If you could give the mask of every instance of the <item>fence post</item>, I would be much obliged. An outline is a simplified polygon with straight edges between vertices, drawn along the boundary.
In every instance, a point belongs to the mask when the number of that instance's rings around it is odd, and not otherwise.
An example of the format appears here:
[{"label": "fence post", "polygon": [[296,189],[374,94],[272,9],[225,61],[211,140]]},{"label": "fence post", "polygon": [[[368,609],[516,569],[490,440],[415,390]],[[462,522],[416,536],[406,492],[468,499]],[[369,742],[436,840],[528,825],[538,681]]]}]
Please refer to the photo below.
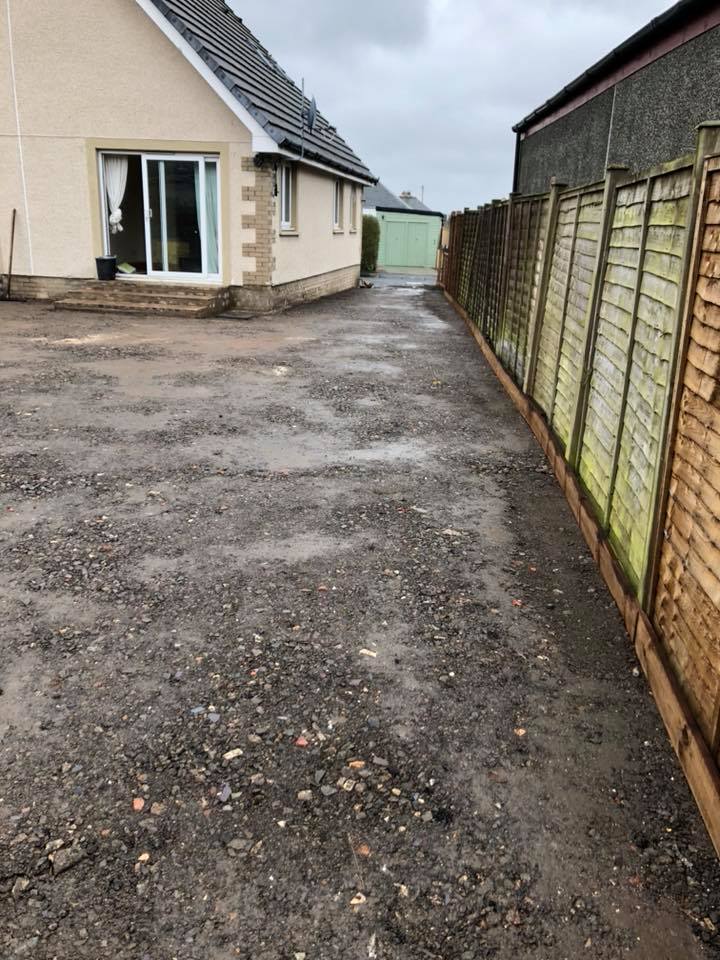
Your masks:
[{"label": "fence post", "polygon": [[498,201],[493,203],[488,258],[489,256],[489,274],[492,279],[492,285],[488,292],[484,320],[484,335],[488,338],[494,352],[497,340],[500,304],[502,292],[503,274],[503,265],[505,257],[505,244],[507,237],[507,228],[506,224],[507,210],[509,201]]},{"label": "fence post", "polygon": [[511,193],[508,198],[507,215],[501,272],[501,285],[498,306],[498,317],[495,342],[493,348],[497,356],[499,347],[505,334],[505,313],[508,291],[511,258],[512,254],[511,247],[513,233],[512,229],[513,217],[513,210],[519,196],[517,193]]},{"label": "fence post", "polygon": [[[655,601],[665,520],[668,503],[673,461],[674,443],[678,424],[695,294],[695,286],[702,247],[702,233],[704,224],[706,160],[720,152],[720,120],[699,124],[693,173],[688,235],[682,268],[681,293],[678,297],[671,354],[670,388],[666,395],[660,439],[661,456],[655,472],[651,502],[651,523],[645,572],[640,585],[639,598],[642,608],[650,615]],[[720,738],[720,718],[717,725]]]},{"label": "fence post", "polygon": [[570,466],[577,470],[581,442],[584,430],[588,394],[595,347],[595,336],[604,277],[608,245],[614,217],[616,193],[620,181],[626,176],[628,167],[619,165],[612,165],[607,168],[605,181],[600,231],[592,284],[586,315],[585,334],[582,356],[582,369],[566,454],[566,458]]},{"label": "fence post", "polygon": [[535,305],[530,319],[528,335],[528,358],[523,385],[524,394],[531,395],[534,387],[541,328],[541,319],[543,315],[552,262],[559,205],[559,197],[564,185],[560,183],[553,177],[551,181],[549,198],[548,217],[545,239],[540,269],[540,276]]}]

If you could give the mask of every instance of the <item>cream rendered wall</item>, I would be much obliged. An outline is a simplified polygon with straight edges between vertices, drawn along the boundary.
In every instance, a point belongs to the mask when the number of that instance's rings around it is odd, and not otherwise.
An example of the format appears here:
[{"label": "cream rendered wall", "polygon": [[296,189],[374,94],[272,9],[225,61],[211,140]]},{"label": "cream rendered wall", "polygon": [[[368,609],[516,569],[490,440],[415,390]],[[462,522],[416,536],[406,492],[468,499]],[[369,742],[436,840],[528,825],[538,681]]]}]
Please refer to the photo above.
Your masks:
[{"label": "cream rendered wall", "polygon": [[344,228],[342,233],[334,233],[333,222],[335,177],[309,167],[297,166],[296,171],[296,220],[297,236],[281,235],[279,203],[275,202],[274,223],[274,257],[273,284],[277,285],[359,264],[361,260],[361,186],[357,187],[357,232],[350,231],[350,212],[351,182],[344,181]]},{"label": "cream rendered wall", "polygon": [[[252,155],[250,133],[133,0],[10,0],[20,118],[29,200],[29,219],[35,274],[41,276],[93,277],[95,255],[102,254],[98,189],[92,157],[97,142],[118,147],[123,143],[149,150],[166,150],[171,143],[203,152],[215,146],[221,150],[224,248],[223,280],[241,284],[243,271],[254,269],[254,260],[242,257],[242,243],[253,243],[255,231],[241,230],[241,216],[254,214],[254,204],[242,200],[242,187],[254,184],[253,173],[242,172],[242,159]],[[7,270],[7,241],[11,207],[19,209],[14,272],[30,273],[30,247],[21,186],[16,121],[12,99],[6,0],[0,0],[0,82],[7,96],[0,97],[0,270]]]}]

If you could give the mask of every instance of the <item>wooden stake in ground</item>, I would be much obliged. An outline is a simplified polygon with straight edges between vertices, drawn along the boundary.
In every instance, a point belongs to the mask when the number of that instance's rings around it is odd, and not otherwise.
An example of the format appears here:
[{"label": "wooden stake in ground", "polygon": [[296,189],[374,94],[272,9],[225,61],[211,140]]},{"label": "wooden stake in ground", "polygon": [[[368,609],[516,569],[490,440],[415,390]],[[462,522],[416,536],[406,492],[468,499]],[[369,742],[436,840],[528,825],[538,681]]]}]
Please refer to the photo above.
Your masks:
[{"label": "wooden stake in ground", "polygon": [[9,256],[7,285],[5,295],[5,299],[9,300],[11,295],[12,275],[13,267],[14,245],[17,210],[13,209],[12,213],[11,224],[10,251]]}]

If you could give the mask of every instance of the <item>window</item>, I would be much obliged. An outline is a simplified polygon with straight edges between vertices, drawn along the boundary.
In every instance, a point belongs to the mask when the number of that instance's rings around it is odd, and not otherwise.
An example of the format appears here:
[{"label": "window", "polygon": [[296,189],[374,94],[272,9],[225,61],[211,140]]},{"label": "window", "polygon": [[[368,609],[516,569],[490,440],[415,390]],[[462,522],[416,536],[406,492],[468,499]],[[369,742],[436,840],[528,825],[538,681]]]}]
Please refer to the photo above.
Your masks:
[{"label": "window", "polygon": [[291,231],[295,229],[296,223],[295,212],[296,196],[296,182],[295,171],[292,165],[286,163],[281,165],[280,170],[280,225],[281,231]]},{"label": "window", "polygon": [[350,212],[350,230],[356,233],[358,225],[358,189],[356,185],[353,185],[351,189]]},{"label": "window", "polygon": [[344,185],[342,180],[339,179],[335,181],[334,190],[334,219],[333,221],[335,230],[340,231],[343,229],[343,203]]}]

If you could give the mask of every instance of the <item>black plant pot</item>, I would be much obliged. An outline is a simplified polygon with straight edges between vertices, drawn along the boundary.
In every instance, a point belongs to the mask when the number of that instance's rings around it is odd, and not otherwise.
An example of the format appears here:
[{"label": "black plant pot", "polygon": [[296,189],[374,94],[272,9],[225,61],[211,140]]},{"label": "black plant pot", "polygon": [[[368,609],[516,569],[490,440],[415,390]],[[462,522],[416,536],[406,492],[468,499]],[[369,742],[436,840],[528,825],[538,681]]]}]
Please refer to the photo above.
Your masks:
[{"label": "black plant pot", "polygon": [[104,256],[96,258],[97,274],[98,280],[103,281],[114,281],[117,270],[117,256]]}]

